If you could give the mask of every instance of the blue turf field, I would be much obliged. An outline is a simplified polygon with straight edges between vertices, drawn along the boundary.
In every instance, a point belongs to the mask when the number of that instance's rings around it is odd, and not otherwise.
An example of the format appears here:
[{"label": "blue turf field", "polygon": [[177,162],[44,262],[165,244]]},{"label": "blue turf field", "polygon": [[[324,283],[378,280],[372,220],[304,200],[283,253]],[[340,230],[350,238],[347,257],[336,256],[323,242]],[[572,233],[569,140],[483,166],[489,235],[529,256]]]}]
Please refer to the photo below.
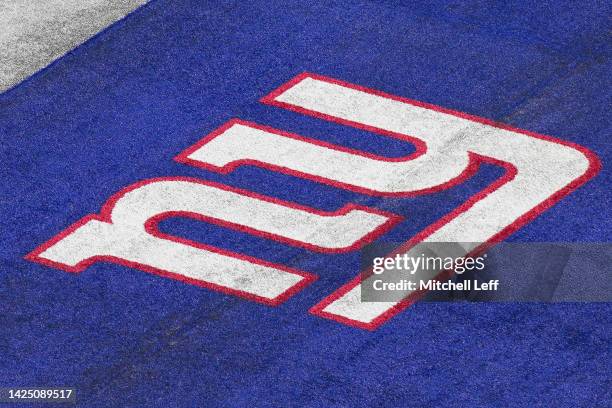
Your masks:
[{"label": "blue turf field", "polygon": [[579,304],[416,304],[371,333],[307,314],[309,308],[359,271],[359,254],[321,255],[208,224],[177,219],[164,222],[162,230],[319,274],[319,280],[278,307],[265,306],[113,264],[96,264],[77,276],[23,260],[25,254],[86,214],[96,213],[111,194],[140,179],[174,175],[199,177],[333,212],[350,201],[402,213],[408,220],[382,238],[391,241],[405,240],[502,174],[496,166],[484,166],[471,181],[435,195],[401,199],[377,199],[254,167],[242,167],[226,176],[175,163],[173,157],[231,118],[238,117],[337,144],[389,156],[406,155],[412,148],[404,143],[261,104],[257,100],[301,72],[308,71],[473,114],[584,145],[600,156],[603,166],[599,175],[511,237],[514,241],[611,241],[610,78],[609,6],[599,2],[495,3],[473,1],[463,4],[355,1],[288,5],[282,2],[153,1],[0,97],[0,386],[76,386],[81,407],[339,406],[610,406],[612,307],[609,303]]}]

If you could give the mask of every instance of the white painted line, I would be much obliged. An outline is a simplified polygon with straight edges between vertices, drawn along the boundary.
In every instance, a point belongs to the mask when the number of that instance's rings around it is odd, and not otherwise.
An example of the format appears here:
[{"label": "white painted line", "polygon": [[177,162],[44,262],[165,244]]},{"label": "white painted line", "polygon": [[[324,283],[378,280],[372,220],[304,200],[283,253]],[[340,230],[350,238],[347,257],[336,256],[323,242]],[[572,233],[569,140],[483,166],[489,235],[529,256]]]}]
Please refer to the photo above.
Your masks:
[{"label": "white painted line", "polygon": [[6,91],[49,64],[148,1],[144,0],[3,0],[0,4],[0,92]]}]

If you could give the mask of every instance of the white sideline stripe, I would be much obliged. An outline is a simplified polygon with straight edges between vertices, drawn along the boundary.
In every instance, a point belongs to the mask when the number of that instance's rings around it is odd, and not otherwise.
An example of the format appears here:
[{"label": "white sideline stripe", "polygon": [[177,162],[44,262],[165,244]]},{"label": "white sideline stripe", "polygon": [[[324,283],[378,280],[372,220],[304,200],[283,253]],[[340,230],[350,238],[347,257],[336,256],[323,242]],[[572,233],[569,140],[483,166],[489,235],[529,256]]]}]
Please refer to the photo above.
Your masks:
[{"label": "white sideline stripe", "polygon": [[0,3],[0,93],[6,91],[84,42],[148,1],[145,0],[3,0]]}]

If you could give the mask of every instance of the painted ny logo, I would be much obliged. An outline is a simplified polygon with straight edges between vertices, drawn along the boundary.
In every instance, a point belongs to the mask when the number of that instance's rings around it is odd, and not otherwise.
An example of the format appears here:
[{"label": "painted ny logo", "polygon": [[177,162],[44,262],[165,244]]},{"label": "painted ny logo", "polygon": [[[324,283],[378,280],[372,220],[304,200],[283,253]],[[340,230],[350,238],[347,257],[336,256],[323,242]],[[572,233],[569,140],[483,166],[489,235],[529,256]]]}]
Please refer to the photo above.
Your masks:
[{"label": "painted ny logo", "polygon": [[[262,99],[262,103],[411,142],[417,147],[409,157],[390,159],[326,143],[241,120],[232,120],[179,155],[176,161],[226,174],[241,165],[252,165],[374,196],[408,196],[436,192],[462,182],[475,174],[481,162],[494,164],[505,168],[504,176],[414,236],[396,251],[407,252],[419,242],[473,242],[490,243],[500,241],[595,175],[601,165],[594,154],[580,146],[467,115],[305,72]],[[338,252],[355,250],[372,241],[394,226],[402,217],[365,206],[350,204],[335,212],[328,212],[194,178],[168,177],[141,181],[127,187],[111,197],[97,214],[88,215],[31,252],[26,259],[70,272],[80,272],[96,261],[109,261],[273,305],[279,304],[315,279],[315,275],[244,255],[162,233],[156,226],[164,218],[181,216],[217,224],[317,252]],[[397,302],[361,302],[359,275],[312,307],[310,313],[362,328],[373,329],[415,301],[414,295]],[[466,254],[479,249],[467,247]]]}]

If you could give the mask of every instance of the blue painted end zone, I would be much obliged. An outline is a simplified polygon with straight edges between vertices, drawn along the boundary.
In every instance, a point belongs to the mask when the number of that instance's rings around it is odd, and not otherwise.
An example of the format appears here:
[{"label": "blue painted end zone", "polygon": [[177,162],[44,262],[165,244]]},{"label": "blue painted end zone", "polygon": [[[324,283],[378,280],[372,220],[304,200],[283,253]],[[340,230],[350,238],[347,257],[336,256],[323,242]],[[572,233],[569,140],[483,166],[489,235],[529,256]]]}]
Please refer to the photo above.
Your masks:
[{"label": "blue painted end zone", "polygon": [[426,226],[501,175],[498,167],[485,166],[467,183],[432,196],[381,200],[248,166],[225,176],[178,164],[171,158],[233,116],[361,150],[392,156],[408,154],[413,146],[258,103],[259,99],[300,72],[309,71],[488,118],[584,145],[598,154],[604,167],[598,176],[511,237],[519,241],[611,241],[609,78],[611,68],[607,24],[610,9],[597,2],[535,4],[478,2],[425,5],[359,1],[287,5],[282,2],[218,2],[154,1],[25,83],[0,96],[0,237],[0,386],[75,385],[82,407],[193,406],[606,406],[609,401],[611,311],[611,304],[418,304],[369,333],[307,314],[308,309],[358,272],[358,254],[319,255],[217,227],[176,219],[161,225],[167,231],[319,274],[319,280],[280,306],[272,308],[112,264],[96,264],[77,276],[22,260],[26,253],[86,214],[98,212],[105,200],[123,187],[143,178],[174,175],[200,177],[330,211],[354,201],[403,214],[407,220],[381,239],[398,242]]}]

